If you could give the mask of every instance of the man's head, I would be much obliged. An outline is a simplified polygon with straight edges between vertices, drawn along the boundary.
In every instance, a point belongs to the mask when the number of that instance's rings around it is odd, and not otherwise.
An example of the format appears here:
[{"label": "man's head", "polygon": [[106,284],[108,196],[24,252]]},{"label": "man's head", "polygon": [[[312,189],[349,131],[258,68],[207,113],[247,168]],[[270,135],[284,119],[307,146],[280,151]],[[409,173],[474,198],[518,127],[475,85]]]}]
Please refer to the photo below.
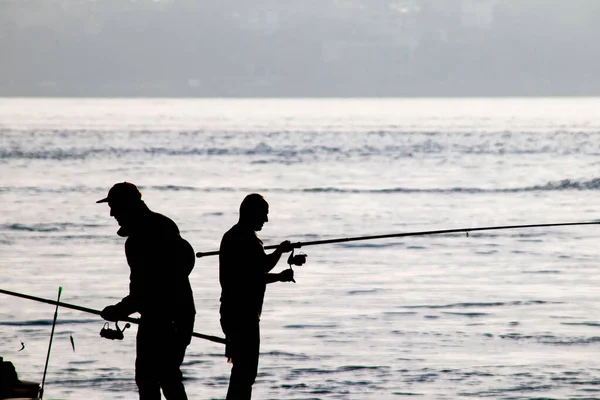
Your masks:
[{"label": "man's head", "polygon": [[249,226],[255,231],[260,231],[262,228],[265,222],[268,222],[268,217],[269,207],[267,202],[263,196],[253,192],[245,197],[240,206],[240,222]]},{"label": "man's head", "polygon": [[97,203],[108,203],[110,210],[110,215],[115,218],[120,226],[125,228],[129,227],[141,205],[143,204],[141,198],[142,195],[138,188],[133,183],[127,182],[122,182],[114,185],[109,191],[107,197],[97,201]]}]

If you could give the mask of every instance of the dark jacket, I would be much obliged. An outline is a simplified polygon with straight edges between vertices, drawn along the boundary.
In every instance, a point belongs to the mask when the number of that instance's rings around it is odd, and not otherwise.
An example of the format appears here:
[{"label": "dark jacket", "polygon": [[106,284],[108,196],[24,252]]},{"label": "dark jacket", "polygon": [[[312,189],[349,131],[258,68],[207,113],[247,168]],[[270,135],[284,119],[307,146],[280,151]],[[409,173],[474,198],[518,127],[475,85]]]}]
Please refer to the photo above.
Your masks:
[{"label": "dark jacket", "polygon": [[170,321],[187,320],[195,315],[195,308],[192,290],[188,277],[195,264],[195,254],[191,245],[181,237],[177,225],[168,217],[150,210],[143,204],[144,209],[134,228],[129,232],[118,231],[121,236],[128,236],[125,246],[126,258],[131,270],[129,295],[124,298],[117,306],[120,312],[128,315],[134,312],[139,312],[143,320]]},{"label": "dark jacket", "polygon": [[263,243],[252,229],[236,223],[223,237],[220,245],[219,262],[219,278],[222,290],[220,299],[221,303],[220,312],[223,318],[248,319],[253,320],[259,318],[261,314],[266,286],[265,274],[266,254],[263,247]]}]

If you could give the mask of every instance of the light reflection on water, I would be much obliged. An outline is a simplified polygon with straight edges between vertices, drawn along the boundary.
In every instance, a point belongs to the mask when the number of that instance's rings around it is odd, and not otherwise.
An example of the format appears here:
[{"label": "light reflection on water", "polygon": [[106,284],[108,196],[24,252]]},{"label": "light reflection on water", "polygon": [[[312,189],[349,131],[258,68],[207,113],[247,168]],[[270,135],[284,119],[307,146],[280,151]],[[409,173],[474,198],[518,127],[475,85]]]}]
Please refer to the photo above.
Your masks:
[{"label": "light reflection on water", "polygon": [[[0,262],[2,288],[53,299],[60,284],[64,289],[62,300],[98,310],[127,294],[129,272],[123,258],[123,243],[106,206],[95,204],[115,181],[130,180],[139,184],[150,207],[173,218],[197,251],[216,250],[222,234],[236,221],[239,202],[249,191],[265,193],[271,205],[270,221],[260,234],[268,245],[283,240],[301,241],[401,232],[496,225],[597,220],[598,162],[600,151],[600,118],[597,114],[599,99],[331,100],[132,100],[0,99],[0,168]],[[594,397],[600,381],[600,362],[592,355],[598,350],[598,229],[586,226],[419,237],[307,247],[308,264],[296,268],[297,284],[270,285],[263,314],[261,363],[255,398],[379,399],[413,397],[428,399],[484,398],[513,399]],[[103,340],[98,334],[104,322],[76,311],[60,308],[47,380],[46,398],[134,398],[135,327],[129,329],[123,342]],[[41,381],[54,307],[1,295],[0,300],[0,355],[16,363],[22,379]],[[183,366],[190,398],[224,398],[230,371],[220,344],[194,339]],[[219,293],[216,257],[199,259],[191,278],[198,310],[196,332],[222,336],[218,322]],[[74,336],[75,353],[68,338]]]}]

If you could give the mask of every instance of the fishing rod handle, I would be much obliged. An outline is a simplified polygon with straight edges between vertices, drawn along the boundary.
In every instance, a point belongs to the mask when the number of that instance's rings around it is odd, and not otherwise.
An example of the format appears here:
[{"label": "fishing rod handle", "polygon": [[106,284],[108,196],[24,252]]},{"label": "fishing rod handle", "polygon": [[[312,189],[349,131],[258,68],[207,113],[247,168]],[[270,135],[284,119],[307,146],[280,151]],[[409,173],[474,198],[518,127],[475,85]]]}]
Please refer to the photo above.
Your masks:
[{"label": "fishing rod handle", "polygon": [[[220,254],[220,251],[211,251],[209,252],[197,252],[196,255],[197,258],[202,258],[202,257],[218,255]],[[302,242],[298,242],[294,243],[291,243],[292,248],[297,249],[297,248],[301,248],[303,244]],[[279,247],[279,245],[269,245],[264,247],[265,250],[275,249]]]}]

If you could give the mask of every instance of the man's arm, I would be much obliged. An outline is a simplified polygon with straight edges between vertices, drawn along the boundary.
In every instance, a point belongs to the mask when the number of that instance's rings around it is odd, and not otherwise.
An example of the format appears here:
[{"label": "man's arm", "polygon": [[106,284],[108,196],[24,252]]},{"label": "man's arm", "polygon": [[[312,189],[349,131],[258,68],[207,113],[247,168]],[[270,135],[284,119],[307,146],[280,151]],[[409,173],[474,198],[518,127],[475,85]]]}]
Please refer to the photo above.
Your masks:
[{"label": "man's arm", "polygon": [[269,273],[265,274],[266,284],[277,282],[295,282],[294,277],[294,271],[289,268],[279,273]]},{"label": "man's arm", "polygon": [[267,273],[271,271],[276,265],[280,259],[283,253],[289,252],[293,250],[293,248],[289,240],[287,240],[280,243],[280,245],[276,248],[274,252],[266,256],[266,260],[264,264],[264,272]]},{"label": "man's arm", "polygon": [[118,321],[136,312],[139,312],[139,297],[142,290],[140,277],[136,276],[140,273],[134,267],[135,259],[132,257],[131,244],[128,239],[125,245],[127,261],[131,269],[130,273],[129,294],[116,304],[107,306],[102,310],[101,317],[106,320],[113,321]]},{"label": "man's arm", "polygon": [[137,302],[135,296],[131,293],[136,291],[134,282],[132,278],[130,278],[130,294],[124,298],[118,303],[114,305],[110,305],[104,308],[101,313],[101,317],[106,320],[111,321],[118,321],[134,313],[139,311],[138,309]]},{"label": "man's arm", "polygon": [[265,281],[267,284],[275,282],[285,282],[294,281],[293,274],[293,270],[289,269],[283,271],[279,273],[269,273],[276,265],[280,259],[283,253],[288,252],[294,250],[290,242],[291,241],[286,240],[277,247],[274,252],[266,256],[265,269]]}]

